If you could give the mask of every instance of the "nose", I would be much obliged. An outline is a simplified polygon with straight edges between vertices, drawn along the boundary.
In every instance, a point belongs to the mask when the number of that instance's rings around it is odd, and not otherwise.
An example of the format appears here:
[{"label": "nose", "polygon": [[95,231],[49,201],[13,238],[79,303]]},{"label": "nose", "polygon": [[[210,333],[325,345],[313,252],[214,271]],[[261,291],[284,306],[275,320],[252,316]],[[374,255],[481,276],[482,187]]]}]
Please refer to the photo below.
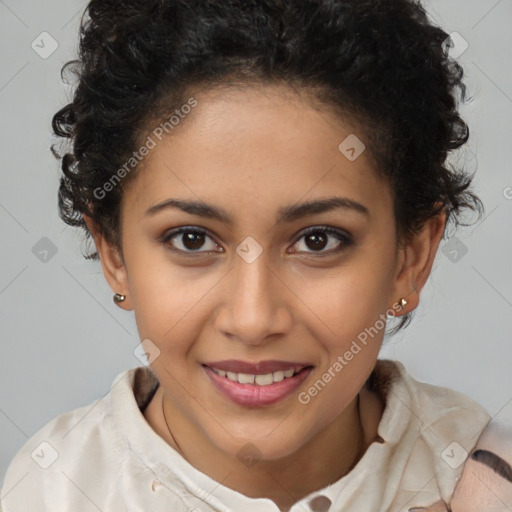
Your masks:
[{"label": "nose", "polygon": [[237,255],[234,259],[234,268],[230,271],[225,284],[225,296],[220,310],[216,318],[216,327],[226,336],[248,345],[255,346],[267,343],[286,334],[292,327],[292,316],[289,300],[293,295],[275,269],[271,267],[264,251],[256,260],[249,263]]}]

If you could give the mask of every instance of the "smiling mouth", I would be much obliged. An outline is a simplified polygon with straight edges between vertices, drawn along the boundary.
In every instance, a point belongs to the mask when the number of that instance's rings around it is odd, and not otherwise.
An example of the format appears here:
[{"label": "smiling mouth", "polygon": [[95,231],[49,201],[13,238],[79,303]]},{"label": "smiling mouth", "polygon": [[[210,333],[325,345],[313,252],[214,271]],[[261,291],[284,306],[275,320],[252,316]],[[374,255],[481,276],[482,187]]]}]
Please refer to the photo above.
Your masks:
[{"label": "smiling mouth", "polygon": [[232,361],[221,361],[202,365],[211,382],[218,391],[233,402],[243,407],[260,407],[272,405],[290,396],[310,375],[314,367],[313,365],[280,361],[265,361],[257,364],[230,360]]},{"label": "smiling mouth", "polygon": [[282,381],[286,379],[290,378],[299,373],[305,368],[311,368],[309,367],[305,367],[298,369],[291,368],[287,370],[282,370],[264,374],[256,374],[240,373],[222,370],[210,367],[217,375],[227,378],[233,382],[237,382],[241,384],[248,384],[260,386],[268,386]]}]

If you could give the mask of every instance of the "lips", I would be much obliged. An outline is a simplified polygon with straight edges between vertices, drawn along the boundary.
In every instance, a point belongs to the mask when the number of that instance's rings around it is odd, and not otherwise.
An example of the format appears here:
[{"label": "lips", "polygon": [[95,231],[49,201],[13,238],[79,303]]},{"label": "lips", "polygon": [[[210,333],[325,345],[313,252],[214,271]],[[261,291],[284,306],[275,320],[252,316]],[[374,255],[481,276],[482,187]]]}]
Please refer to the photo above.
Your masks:
[{"label": "lips", "polygon": [[312,372],[313,366],[308,364],[282,361],[263,361],[259,363],[253,363],[234,360],[213,362],[202,365],[210,381],[219,392],[232,401],[241,406],[259,407],[272,405],[290,396],[307,378]]}]

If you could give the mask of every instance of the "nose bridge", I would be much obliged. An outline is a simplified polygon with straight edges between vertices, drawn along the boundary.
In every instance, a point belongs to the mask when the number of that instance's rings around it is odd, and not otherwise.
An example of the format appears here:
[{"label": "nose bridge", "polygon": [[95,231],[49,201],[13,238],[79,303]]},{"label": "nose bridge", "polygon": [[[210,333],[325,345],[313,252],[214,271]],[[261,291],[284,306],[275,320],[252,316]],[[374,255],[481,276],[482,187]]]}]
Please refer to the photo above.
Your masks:
[{"label": "nose bridge", "polygon": [[239,296],[237,300],[241,301],[258,302],[262,299],[266,299],[271,295],[269,292],[272,287],[271,280],[273,273],[270,268],[270,263],[269,258],[262,254],[252,261],[246,261],[243,257],[239,257],[235,264],[235,269],[236,289]]},{"label": "nose bridge", "polygon": [[229,295],[225,306],[229,309],[228,320],[222,327],[224,331],[238,338],[246,343],[253,344],[263,343],[271,334],[282,333],[287,326],[283,292],[283,285],[275,275],[276,270],[272,268],[272,263],[266,252],[261,250],[259,255],[254,254],[255,248],[249,240],[248,252],[242,243],[238,249],[234,261],[234,265],[229,286]]}]

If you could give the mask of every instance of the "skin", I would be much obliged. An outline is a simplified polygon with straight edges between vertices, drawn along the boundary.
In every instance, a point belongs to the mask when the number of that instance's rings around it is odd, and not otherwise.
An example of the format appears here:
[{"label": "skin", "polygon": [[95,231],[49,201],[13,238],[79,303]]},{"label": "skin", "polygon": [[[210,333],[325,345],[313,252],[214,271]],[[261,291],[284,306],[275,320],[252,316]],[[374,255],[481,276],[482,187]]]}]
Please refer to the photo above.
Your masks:
[{"label": "skin", "polygon": [[[337,147],[352,132],[364,141],[364,133],[284,86],[263,85],[227,90],[216,89],[195,93],[198,104],[186,120],[146,156],[142,169],[124,192],[121,208],[122,250],[108,243],[97,226],[86,218],[100,256],[103,270],[112,291],[128,296],[119,307],[134,311],[141,340],[150,339],[161,352],[151,365],[161,385],[144,414],[151,427],[195,467],[224,485],[251,497],[269,497],[283,510],[288,510],[297,500],[343,477],[375,439],[383,407],[375,395],[361,388],[374,367],[383,338],[383,328],[306,406],[298,401],[297,393],[308,390],[350,347],[353,340],[403,297],[409,302],[396,316],[417,308],[420,292],[428,277],[446,222],[444,212],[431,220],[403,248],[397,245],[392,193],[388,184],[376,175],[369,150],[351,163]],[[228,358],[256,362],[273,359],[314,364],[313,372],[295,393],[275,405],[251,409],[231,402],[213,387],[201,364]],[[274,220],[283,206],[334,196],[346,197],[367,207],[368,216],[351,209],[336,209],[287,222]],[[232,225],[171,208],[151,216],[144,215],[148,208],[170,198],[200,201],[222,208],[234,219]],[[194,255],[181,234],[162,244],[161,237],[181,225],[209,231]],[[318,246],[303,233],[306,228],[327,226],[350,233],[354,242],[348,246],[327,232],[326,246]],[[248,264],[235,250],[250,235],[263,248],[260,257]],[[238,459],[237,452],[250,441],[259,451],[257,464],[249,468]],[[358,393],[361,398],[361,417],[357,409]],[[171,430],[165,425],[162,404]],[[171,248],[189,252],[181,256]]]}]

